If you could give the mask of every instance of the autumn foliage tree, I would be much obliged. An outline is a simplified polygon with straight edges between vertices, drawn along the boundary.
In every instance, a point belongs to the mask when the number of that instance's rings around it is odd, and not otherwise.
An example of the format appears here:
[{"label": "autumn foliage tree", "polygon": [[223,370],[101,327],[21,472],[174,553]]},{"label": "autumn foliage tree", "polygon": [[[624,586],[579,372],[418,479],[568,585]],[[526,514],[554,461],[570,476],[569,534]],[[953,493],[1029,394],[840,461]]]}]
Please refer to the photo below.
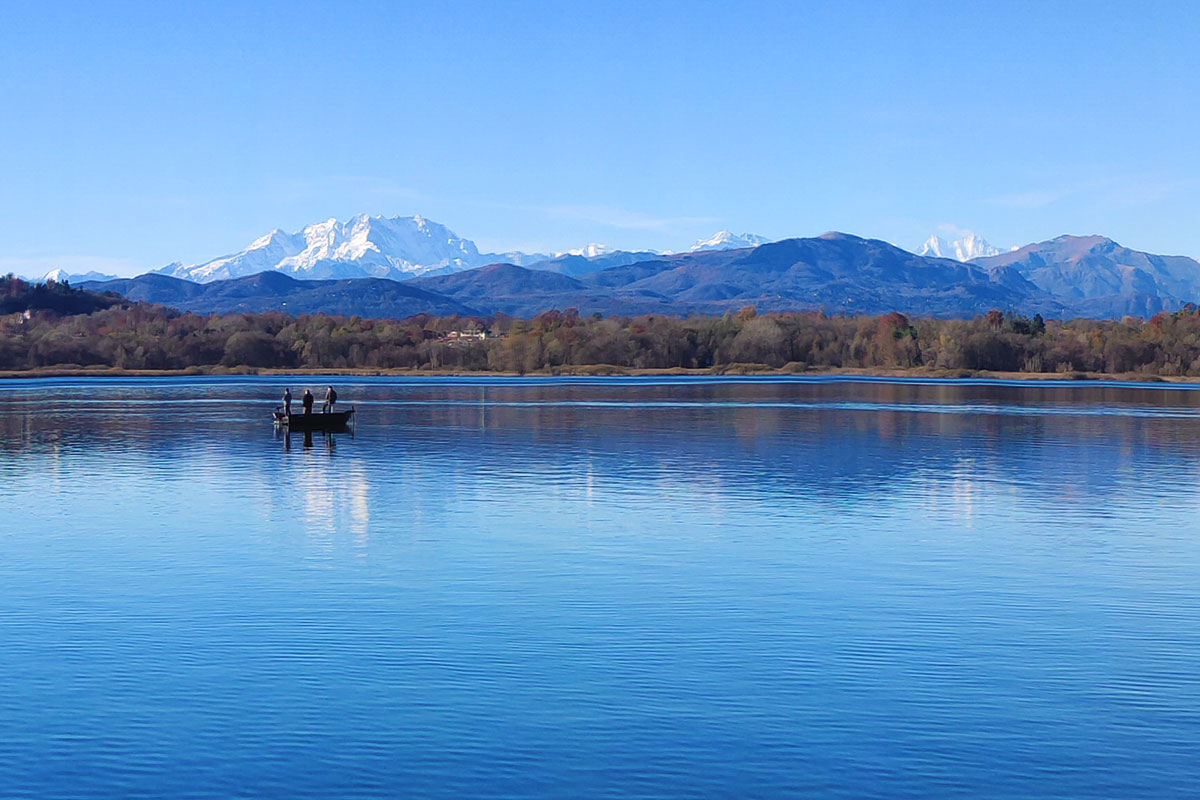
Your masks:
[{"label": "autumn foliage tree", "polygon": [[[900,312],[871,317],[829,316],[820,312],[758,313],[753,306],[719,316],[676,317],[658,314],[629,317],[579,314],[576,309],[551,310],[530,319],[420,315],[399,321],[318,315],[291,316],[283,313],[198,315],[55,286],[42,290],[10,277],[2,285],[6,314],[0,317],[0,369],[19,370],[51,367],[112,368],[135,370],[305,368],[309,369],[498,371],[524,374],[585,368],[602,371],[637,369],[913,369],[1025,372],[1096,372],[1200,376],[1200,316],[1194,307],[1143,319],[1050,321],[995,311],[973,319],[911,319]],[[462,333],[488,331],[483,340]]]}]

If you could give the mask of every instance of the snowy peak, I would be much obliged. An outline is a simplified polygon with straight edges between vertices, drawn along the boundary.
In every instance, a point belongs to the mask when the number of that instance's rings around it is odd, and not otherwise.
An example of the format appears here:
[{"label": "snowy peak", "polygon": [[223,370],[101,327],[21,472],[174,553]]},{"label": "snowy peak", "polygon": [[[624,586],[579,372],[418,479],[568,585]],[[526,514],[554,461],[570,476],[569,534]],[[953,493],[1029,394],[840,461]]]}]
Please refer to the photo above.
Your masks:
[{"label": "snowy peak", "polygon": [[94,271],[89,271],[85,273],[70,273],[63,269],[54,269],[39,278],[34,282],[44,284],[50,282],[65,283],[80,283],[88,281],[102,281],[115,280],[116,276]]},{"label": "snowy peak", "polygon": [[609,254],[614,252],[613,248],[603,244],[593,243],[589,243],[583,247],[573,249],[555,254],[556,257],[565,255],[582,256],[586,258],[595,258]]},{"label": "snowy peak", "polygon": [[388,217],[359,214],[342,223],[335,218],[309,225],[293,234],[277,229],[256,240],[240,252],[195,265],[171,265],[160,271],[173,276],[200,282],[236,278],[268,271],[279,271],[301,278],[312,279],[370,277],[401,279],[471,268],[485,262],[472,241],[460,238],[444,226],[419,216]]},{"label": "snowy peak", "polygon": [[343,222],[335,218],[311,224],[292,234],[278,228],[253,241],[244,250],[201,263],[188,265],[174,263],[160,269],[159,273],[200,283],[244,277],[268,271],[282,272],[298,279],[337,279],[375,277],[404,280],[416,277],[451,273],[495,263],[534,264],[564,255],[579,256],[590,260],[611,259],[624,253],[601,244],[594,243],[556,255],[523,252],[481,253],[473,241],[459,237],[445,226],[419,215],[390,217],[359,214]]},{"label": "snowy peak", "polygon": [[323,262],[356,262],[375,270],[381,278],[389,272],[405,273],[405,277],[447,268],[473,266],[480,255],[472,242],[459,238],[443,226],[430,222],[419,216],[386,218],[358,215],[343,223],[333,219],[306,228],[302,233],[305,240],[304,249],[284,260],[283,266],[287,271],[302,273]]},{"label": "snowy peak", "polygon": [[962,262],[966,262],[976,258],[998,255],[1002,252],[985,240],[982,236],[970,231],[963,231],[959,237],[949,241],[936,234],[929,237],[917,252],[918,255],[952,259]]},{"label": "snowy peak", "polygon": [[46,283],[53,282],[60,283],[69,281],[71,277],[67,271],[62,269],[56,269],[48,272],[37,281],[39,283]]},{"label": "snowy peak", "polygon": [[256,250],[269,248],[274,246],[278,246],[282,243],[289,242],[291,237],[280,229],[275,229],[266,235],[256,240],[249,245],[247,250]]},{"label": "snowy peak", "polygon": [[706,240],[699,240],[690,248],[691,252],[738,249],[755,247],[768,242],[767,238],[758,235],[746,233],[737,235],[728,230],[723,230]]},{"label": "snowy peak", "polygon": [[[582,258],[596,264],[627,264],[654,251],[630,252],[595,243],[551,255],[525,252],[481,253],[473,241],[458,236],[445,226],[419,215],[386,217],[381,215],[358,214],[344,221],[333,218],[311,224],[291,234],[278,228],[256,239],[240,251],[197,264],[171,264],[158,270],[160,274],[201,283],[239,278],[265,272],[280,272],[299,279],[340,279],[374,277],[398,280],[451,273],[496,263],[532,265],[561,258]],[[769,241],[764,237],[747,233],[737,235],[725,229],[691,247],[689,252],[752,248]]]}]

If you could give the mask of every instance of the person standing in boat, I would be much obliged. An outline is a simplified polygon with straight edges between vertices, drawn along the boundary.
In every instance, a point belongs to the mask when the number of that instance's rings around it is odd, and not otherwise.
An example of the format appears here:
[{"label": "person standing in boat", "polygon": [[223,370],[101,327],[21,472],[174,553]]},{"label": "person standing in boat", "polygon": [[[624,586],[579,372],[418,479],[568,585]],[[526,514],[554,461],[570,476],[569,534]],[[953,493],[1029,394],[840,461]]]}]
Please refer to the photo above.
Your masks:
[{"label": "person standing in boat", "polygon": [[325,399],[322,410],[322,413],[328,413],[332,412],[335,403],[337,399],[337,394],[332,386],[328,386],[325,395]]},{"label": "person standing in boat", "polygon": [[314,402],[314,397],[309,389],[306,388],[302,399],[302,403],[305,415],[311,415]]},{"label": "person standing in boat", "polygon": [[285,389],[283,396],[283,410],[285,415],[290,415],[291,411],[290,410],[292,400],[292,396],[290,392],[290,387]]}]

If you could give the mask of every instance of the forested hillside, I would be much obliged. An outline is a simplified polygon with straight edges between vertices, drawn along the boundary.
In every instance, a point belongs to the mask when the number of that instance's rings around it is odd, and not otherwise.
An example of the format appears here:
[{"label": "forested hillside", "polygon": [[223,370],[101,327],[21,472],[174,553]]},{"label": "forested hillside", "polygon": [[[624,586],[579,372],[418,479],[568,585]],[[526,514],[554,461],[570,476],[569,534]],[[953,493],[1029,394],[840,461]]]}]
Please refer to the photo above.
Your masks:
[{"label": "forested hillside", "polygon": [[9,274],[3,277],[3,291],[0,295],[0,314],[7,314],[42,311],[49,311],[61,315],[87,314],[103,308],[127,304],[120,297],[107,296],[74,288],[64,282],[31,283]]}]

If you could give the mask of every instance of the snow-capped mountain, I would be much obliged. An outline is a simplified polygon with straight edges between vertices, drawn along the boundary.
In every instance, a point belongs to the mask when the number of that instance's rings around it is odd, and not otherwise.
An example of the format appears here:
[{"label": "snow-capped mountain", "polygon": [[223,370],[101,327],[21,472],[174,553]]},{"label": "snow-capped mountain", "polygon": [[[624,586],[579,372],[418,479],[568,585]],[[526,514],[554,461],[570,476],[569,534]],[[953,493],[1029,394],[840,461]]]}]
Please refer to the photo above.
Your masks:
[{"label": "snow-capped mountain", "polygon": [[49,272],[34,281],[40,283],[54,282],[61,283],[65,282],[74,283],[79,283],[87,281],[102,281],[115,280],[118,276],[93,271],[89,271],[85,273],[69,273],[65,270],[61,269],[57,269]]},{"label": "snow-capped mountain", "polygon": [[528,266],[552,258],[550,253],[528,253],[521,251],[508,251],[500,253],[483,253],[480,257],[485,264],[500,263],[507,263],[522,266]]},{"label": "snow-capped mountain", "polygon": [[692,252],[736,249],[756,247],[769,241],[766,237],[747,233],[736,235],[728,230],[723,230],[706,240],[699,240],[688,250]]},{"label": "snow-capped mountain", "polygon": [[[310,225],[292,234],[276,228],[241,251],[198,264],[172,263],[156,271],[161,274],[201,283],[244,277],[268,271],[283,272],[299,279],[338,279],[374,277],[402,280],[425,276],[451,273],[495,263],[509,263],[526,267],[568,257],[578,257],[599,263],[629,263],[634,256],[643,256],[653,251],[631,253],[595,243],[551,255],[516,251],[500,253],[480,253],[473,241],[460,237],[446,227],[418,215],[388,217],[360,214],[344,222],[333,219]],[[722,231],[695,244],[690,252],[754,247],[769,241],[760,236]]]},{"label": "snow-capped mountain", "polygon": [[581,256],[587,258],[595,258],[613,253],[614,249],[607,245],[595,243],[590,243],[583,247],[573,249],[563,252],[556,253],[554,257],[558,257],[568,255]]},{"label": "snow-capped mountain", "polygon": [[202,283],[245,276],[267,271],[285,272],[299,278],[315,279],[377,277],[404,279],[424,275],[458,271],[489,263],[492,257],[480,254],[472,241],[458,237],[446,227],[419,216],[390,218],[360,214],[343,223],[333,219],[310,225],[292,235],[277,229],[253,242],[243,251],[196,265],[171,264],[158,272]]},{"label": "snow-capped mountain", "polygon": [[966,262],[978,258],[999,255],[1002,251],[985,240],[982,236],[970,231],[964,231],[962,236],[953,240],[949,241],[936,234],[929,237],[917,251],[918,255],[952,259],[962,262]]}]

